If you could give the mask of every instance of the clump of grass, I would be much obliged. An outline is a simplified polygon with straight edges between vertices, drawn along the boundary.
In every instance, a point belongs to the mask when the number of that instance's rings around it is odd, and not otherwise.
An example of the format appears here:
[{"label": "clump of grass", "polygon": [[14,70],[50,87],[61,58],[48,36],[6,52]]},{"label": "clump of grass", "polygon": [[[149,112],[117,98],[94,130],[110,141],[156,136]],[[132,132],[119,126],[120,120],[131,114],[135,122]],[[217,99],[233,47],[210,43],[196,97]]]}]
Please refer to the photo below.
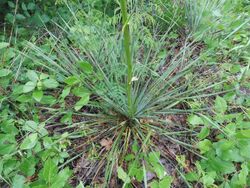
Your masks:
[{"label": "clump of grass", "polygon": [[206,0],[197,1],[193,0],[185,0],[185,11],[189,29],[190,29],[190,32],[195,33],[199,32],[200,34],[205,33],[209,31],[211,31],[211,27],[213,27],[218,24],[218,23],[220,19],[220,10],[223,6],[225,2],[224,0],[212,0],[214,1]]},{"label": "clump of grass", "polygon": [[[72,27],[66,23],[66,29],[64,28],[66,35],[78,39],[70,46],[70,39],[60,38],[49,32],[51,37],[54,41],[52,50],[48,53],[41,48],[32,43],[28,43],[33,55],[25,54],[29,57],[32,58],[34,62],[57,73],[60,77],[64,78],[73,77],[79,81],[78,84],[89,90],[93,96],[88,105],[89,112],[81,112],[81,116],[87,117],[85,121],[73,124],[68,127],[75,130],[69,134],[73,142],[77,141],[78,145],[73,149],[71,149],[73,155],[65,164],[83,155],[96,158],[97,164],[91,174],[96,177],[102,170],[105,165],[105,178],[108,183],[110,181],[115,165],[123,163],[123,156],[128,152],[131,145],[135,140],[142,145],[147,139],[147,144],[144,144],[142,150],[145,152],[157,147],[151,142],[151,138],[159,137],[181,146],[191,151],[195,152],[195,145],[192,141],[184,142],[182,138],[197,134],[195,132],[184,125],[173,122],[167,118],[169,115],[186,114],[193,112],[189,110],[187,101],[200,99],[219,93],[209,93],[211,88],[219,84],[215,82],[211,83],[211,77],[203,80],[203,82],[196,83],[195,81],[199,74],[196,70],[200,66],[205,65],[205,62],[201,62],[199,56],[194,56],[193,53],[196,49],[195,43],[188,37],[183,41],[183,45],[177,52],[175,50],[165,51],[165,44],[168,39],[168,32],[160,36],[155,35],[155,45],[149,46],[145,46],[146,40],[136,39],[134,33],[130,33],[130,16],[128,13],[125,0],[121,0],[120,4],[122,16],[122,30],[116,34],[110,34],[105,27],[91,27],[95,37],[85,37],[80,31],[80,36],[76,31],[72,33]],[[110,146],[105,148],[99,147],[101,140],[109,140]],[[143,26],[142,29],[132,31],[139,33],[143,31]],[[85,71],[86,68],[93,70],[91,73]],[[81,67],[82,63],[88,67]],[[76,23],[79,23],[75,16]],[[68,129],[63,128],[64,132]],[[95,150],[94,154],[90,152]]]}]

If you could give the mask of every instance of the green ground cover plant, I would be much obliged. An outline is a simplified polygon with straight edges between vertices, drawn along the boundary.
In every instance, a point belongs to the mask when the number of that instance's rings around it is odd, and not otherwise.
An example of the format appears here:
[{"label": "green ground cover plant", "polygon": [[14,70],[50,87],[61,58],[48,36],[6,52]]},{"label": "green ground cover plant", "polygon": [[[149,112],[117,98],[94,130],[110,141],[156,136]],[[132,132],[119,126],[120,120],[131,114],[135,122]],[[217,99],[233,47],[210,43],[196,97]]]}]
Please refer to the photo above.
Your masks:
[{"label": "green ground cover plant", "polygon": [[[179,187],[205,187],[238,188],[250,186],[249,176],[250,127],[249,110],[250,92],[249,48],[250,43],[249,30],[250,26],[249,11],[250,5],[247,0],[213,1],[202,0],[168,1],[163,0],[151,1],[97,1],[82,2],[72,1],[43,2],[35,1],[16,1],[13,7],[12,2],[2,2],[6,9],[0,13],[5,15],[5,26],[0,35],[0,187],[28,187],[33,188],[52,187],[56,188],[78,187],[147,187],[156,188]],[[36,14],[49,15],[47,22],[41,15],[39,22],[32,20],[31,16]],[[32,31],[27,25],[33,21],[38,24]],[[56,7],[60,10],[56,16],[50,7]],[[17,21],[23,13],[27,21]],[[16,21],[12,22],[8,20],[10,13]],[[39,27],[43,32],[34,30]],[[25,28],[21,32],[18,28]]]}]

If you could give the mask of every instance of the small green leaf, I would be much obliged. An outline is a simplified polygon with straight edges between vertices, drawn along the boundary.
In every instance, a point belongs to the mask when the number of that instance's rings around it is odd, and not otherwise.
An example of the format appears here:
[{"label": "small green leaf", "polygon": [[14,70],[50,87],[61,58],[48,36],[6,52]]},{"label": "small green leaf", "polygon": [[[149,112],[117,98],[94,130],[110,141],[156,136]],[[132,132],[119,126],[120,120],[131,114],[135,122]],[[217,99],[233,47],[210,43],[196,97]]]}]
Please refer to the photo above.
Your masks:
[{"label": "small green leaf", "polygon": [[26,5],[24,4],[26,3],[23,3],[21,4],[22,10],[26,11],[27,9]]},{"label": "small green leaf", "polygon": [[0,155],[3,155],[10,154],[10,153],[15,151],[16,149],[16,144],[4,144],[0,143]]},{"label": "small green leaf", "polygon": [[135,169],[136,173],[135,171],[135,176],[137,181],[142,182],[142,181],[144,177],[144,175],[143,168],[139,168]]},{"label": "small green leaf", "polygon": [[52,159],[48,159],[44,164],[44,166],[42,170],[40,171],[39,176],[49,184],[51,184],[56,176],[57,176],[58,169],[57,165]]},{"label": "small green leaf", "polygon": [[231,69],[230,70],[231,73],[235,74],[241,71],[241,65],[237,64],[238,65],[232,65]]},{"label": "small green leaf", "polygon": [[19,102],[24,103],[30,101],[31,97],[28,95],[27,95],[24,94],[19,96],[15,99]]},{"label": "small green leaf", "polygon": [[171,186],[171,184],[173,180],[171,176],[165,176],[159,183],[159,188],[170,188]]},{"label": "small green leaf", "polygon": [[21,163],[20,167],[19,167],[22,172],[23,173],[27,176],[31,176],[35,173],[36,167],[35,169],[36,161],[34,157],[30,157],[26,159],[23,159],[25,160]]},{"label": "small green leaf", "polygon": [[67,87],[65,88],[64,88],[61,95],[59,96],[63,99],[69,95],[71,88],[72,87]]},{"label": "small green leaf", "polygon": [[204,123],[201,117],[200,117],[196,115],[190,115],[188,119],[188,122],[192,125],[200,125],[204,124]]},{"label": "small green leaf", "polygon": [[122,180],[125,184],[130,183],[131,179],[130,181],[130,178],[126,172],[120,167],[118,167],[117,172],[118,174],[118,178]]},{"label": "small green leaf", "polygon": [[58,87],[59,85],[59,83],[54,79],[47,79],[43,81],[44,88],[45,87],[49,89],[53,89]]},{"label": "small green leaf", "polygon": [[210,140],[205,139],[205,140],[199,142],[198,145],[199,148],[201,152],[201,154],[208,152],[212,147],[212,144]]},{"label": "small green leaf", "polygon": [[9,46],[9,43],[4,42],[0,42],[0,50]]},{"label": "small green leaf", "polygon": [[240,155],[249,159],[250,159],[250,141],[249,141],[246,139],[241,139],[243,140],[239,140],[239,144],[240,148],[239,146],[240,151]]},{"label": "small green leaf", "polygon": [[166,172],[164,167],[160,164],[153,164],[153,169],[159,179],[161,179],[165,176]]},{"label": "small green leaf", "polygon": [[223,98],[219,96],[218,95],[215,101],[215,106],[214,107],[216,112],[221,113],[225,113],[227,109],[227,103],[224,98]]},{"label": "small green leaf", "polygon": [[75,76],[71,76],[67,78],[67,80],[66,78],[64,82],[69,85],[72,86],[78,83],[79,83],[79,79]]},{"label": "small green leaf", "polygon": [[37,82],[38,78],[38,76],[36,72],[32,70],[30,70],[26,73],[28,74],[26,74],[30,81],[35,82]]},{"label": "small green leaf", "polygon": [[151,188],[159,188],[159,184],[158,181],[155,180],[151,182],[150,185]]},{"label": "small green leaf", "polygon": [[69,171],[69,168],[66,168],[61,171],[59,173],[56,177],[54,182],[53,183],[50,188],[63,188],[67,182],[67,181],[70,177],[72,173],[70,169]]},{"label": "small green leaf", "polygon": [[20,149],[25,150],[33,148],[36,144],[38,140],[38,138],[37,140],[38,136],[37,133],[32,133],[34,134],[31,134],[23,140],[20,146]]},{"label": "small green leaf", "polygon": [[206,175],[202,177],[203,183],[207,188],[208,185],[208,187],[212,186],[215,180],[214,179],[214,178],[208,175]]},{"label": "small green leaf", "polygon": [[16,14],[16,19],[19,20],[25,20],[26,17],[22,14]]},{"label": "small green leaf", "polygon": [[70,112],[66,114],[60,119],[61,124],[62,123],[72,123],[72,112]]},{"label": "small green leaf", "polygon": [[86,88],[82,87],[77,87],[73,89],[72,92],[73,94],[79,97],[83,97],[87,95],[85,94],[89,94],[89,92]]},{"label": "small green leaf", "polygon": [[45,124],[43,123],[39,124],[33,121],[26,121],[23,127],[21,128],[25,131],[33,132],[34,133],[38,133],[42,136],[44,136],[48,134],[47,130],[44,128]]},{"label": "small green leaf", "polygon": [[207,137],[210,133],[210,129],[208,127],[204,127],[200,130],[202,131],[197,135],[200,140],[201,138],[201,140]]},{"label": "small green leaf", "polygon": [[241,165],[241,170],[238,176],[239,176],[239,184],[243,186],[245,186],[247,183],[247,178],[248,180],[247,176],[249,175],[249,169],[247,165],[247,163],[246,165],[245,163]]},{"label": "small green leaf", "polygon": [[86,61],[83,61],[79,62],[80,69],[81,68],[85,73],[90,74],[93,72],[93,68],[91,64]]},{"label": "small green leaf", "polygon": [[30,10],[34,10],[36,6],[33,2],[29,2],[31,3],[28,3],[27,9]]},{"label": "small green leaf", "polygon": [[37,84],[37,88],[38,90],[42,90],[43,89],[43,85],[42,81],[38,81]]},{"label": "small green leaf", "polygon": [[8,4],[10,8],[15,8],[15,3],[14,3],[10,1],[8,1]]},{"label": "small green leaf", "polygon": [[186,158],[185,155],[176,155],[176,160],[178,163],[180,165],[185,168],[187,166],[186,162]]},{"label": "small green leaf", "polygon": [[165,175],[166,174],[165,169],[161,164],[160,161],[160,152],[150,152],[148,156],[148,160],[147,161],[149,164],[153,166],[153,169],[159,179],[162,179]]},{"label": "small green leaf", "polygon": [[15,124],[12,119],[7,120],[1,121],[0,125],[0,129],[5,133],[8,134],[17,135],[19,131],[18,130],[15,126]]},{"label": "small green leaf", "polygon": [[241,130],[241,134],[246,138],[250,138],[250,129],[246,130]]},{"label": "small green leaf", "polygon": [[80,182],[77,186],[76,188],[85,188],[81,180]]},{"label": "small green leaf", "polygon": [[56,98],[54,96],[48,95],[44,95],[41,100],[40,103],[43,104],[52,105],[56,103]]},{"label": "small green leaf", "polygon": [[37,84],[31,81],[27,82],[23,87],[23,93],[27,93],[35,89],[36,85]]},{"label": "small green leaf", "polygon": [[17,52],[16,52],[14,48],[8,48],[8,50],[6,50],[4,54],[4,58],[6,62],[10,61],[11,59],[15,57]]},{"label": "small green leaf", "polygon": [[157,163],[158,165],[160,158],[160,152],[150,152],[149,155],[149,161],[148,162],[152,164],[155,163]]},{"label": "small green leaf", "polygon": [[191,181],[189,182],[198,181],[199,177],[200,176],[196,173],[194,172],[190,172],[186,174],[185,175],[186,180]]},{"label": "small green leaf", "polygon": [[22,128],[23,130],[31,132],[35,132],[37,129],[38,125],[39,124],[33,121],[28,120],[28,122],[27,120]]},{"label": "small green leaf", "polygon": [[9,75],[11,72],[9,69],[1,69],[0,72],[0,77],[4,77]]},{"label": "small green leaf", "polygon": [[43,80],[49,78],[49,75],[44,73],[41,73],[39,78],[41,79],[39,80]]},{"label": "small green leaf", "polygon": [[132,145],[132,149],[133,153],[137,154],[137,153],[139,150],[138,142],[136,141],[134,141]]},{"label": "small green leaf", "polygon": [[81,98],[75,105],[74,107],[76,111],[80,110],[81,108],[89,102],[89,94],[87,94]]},{"label": "small green leaf", "polygon": [[32,95],[33,98],[38,102],[40,102],[43,96],[43,91],[41,90],[35,90]]},{"label": "small green leaf", "polygon": [[127,161],[131,161],[131,160],[135,159],[135,155],[133,154],[129,154],[125,156],[125,160]]},{"label": "small green leaf", "polygon": [[19,175],[15,175],[15,177],[13,179],[12,188],[24,188],[25,178],[24,176]]},{"label": "small green leaf", "polygon": [[210,158],[209,157],[208,163],[210,168],[211,168],[217,172],[224,174],[230,174],[234,172],[235,172],[236,169],[235,168],[234,164],[232,162],[226,161],[223,160],[218,157],[214,157],[214,156]]},{"label": "small green leaf", "polygon": [[240,151],[239,149],[235,147],[235,143],[232,141],[223,139],[218,142],[213,144],[213,145],[216,150],[216,154],[222,159],[226,161],[231,161],[240,162],[244,160],[240,155]]}]

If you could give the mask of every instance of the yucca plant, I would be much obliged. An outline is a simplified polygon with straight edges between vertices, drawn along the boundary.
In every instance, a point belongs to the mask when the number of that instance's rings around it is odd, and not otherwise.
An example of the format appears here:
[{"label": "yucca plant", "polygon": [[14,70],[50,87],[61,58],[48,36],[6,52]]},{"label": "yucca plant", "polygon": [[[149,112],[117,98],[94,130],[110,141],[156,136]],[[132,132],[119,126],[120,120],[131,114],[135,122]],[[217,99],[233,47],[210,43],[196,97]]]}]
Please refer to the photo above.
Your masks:
[{"label": "yucca plant", "polygon": [[[210,75],[197,82],[196,78],[202,76],[198,71],[205,64],[195,52],[197,50],[196,45],[188,36],[182,42],[182,47],[166,51],[166,43],[170,29],[163,35],[154,35],[155,43],[151,46],[144,45],[147,39],[142,40],[135,37],[138,33],[143,33],[143,26],[138,32],[130,21],[131,14],[128,14],[126,0],[121,0],[120,5],[122,17],[122,30],[114,34],[104,26],[90,26],[91,33],[84,33],[75,14],[73,15],[76,24],[74,28],[65,22],[66,27],[61,27],[68,37],[59,37],[48,31],[54,41],[52,50],[48,53],[33,43],[28,43],[31,52],[24,55],[45,68],[58,74],[59,78],[75,80],[75,84],[88,90],[91,94],[91,98],[84,111],[76,112],[76,115],[81,116],[83,120],[66,127],[62,126],[61,131],[69,131],[69,136],[76,145],[71,151],[72,156],[63,166],[80,157],[96,159],[91,167],[92,171],[85,174],[84,181],[96,177],[105,171],[106,187],[116,167],[123,164],[123,158],[130,150],[131,146],[135,140],[142,146],[140,152],[147,152],[151,150],[159,150],[164,157],[168,158],[159,146],[159,141],[173,143],[195,153],[195,139],[189,139],[195,136],[196,132],[190,129],[184,124],[172,121],[170,117],[180,114],[186,115],[195,111],[189,109],[188,102],[201,99],[219,93],[211,93],[211,88],[220,84],[216,82],[217,74]],[[197,111],[208,109],[205,105],[203,109],[197,109]],[[107,147],[100,147],[100,144]]]}]

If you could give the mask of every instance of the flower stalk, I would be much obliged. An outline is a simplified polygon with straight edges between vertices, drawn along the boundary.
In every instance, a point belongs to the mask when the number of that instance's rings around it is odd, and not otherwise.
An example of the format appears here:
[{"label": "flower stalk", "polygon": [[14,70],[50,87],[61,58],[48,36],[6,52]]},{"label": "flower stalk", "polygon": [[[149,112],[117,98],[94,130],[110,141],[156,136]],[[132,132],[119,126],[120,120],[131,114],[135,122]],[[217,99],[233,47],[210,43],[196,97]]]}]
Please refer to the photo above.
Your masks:
[{"label": "flower stalk", "polygon": [[127,4],[126,0],[120,0],[121,11],[122,15],[123,33],[124,42],[123,43],[125,51],[125,61],[127,65],[127,85],[126,83],[128,105],[129,115],[131,119],[133,116],[133,110],[132,91],[132,86],[133,68],[132,58],[131,49],[131,40],[129,26],[128,19],[128,15]]}]

